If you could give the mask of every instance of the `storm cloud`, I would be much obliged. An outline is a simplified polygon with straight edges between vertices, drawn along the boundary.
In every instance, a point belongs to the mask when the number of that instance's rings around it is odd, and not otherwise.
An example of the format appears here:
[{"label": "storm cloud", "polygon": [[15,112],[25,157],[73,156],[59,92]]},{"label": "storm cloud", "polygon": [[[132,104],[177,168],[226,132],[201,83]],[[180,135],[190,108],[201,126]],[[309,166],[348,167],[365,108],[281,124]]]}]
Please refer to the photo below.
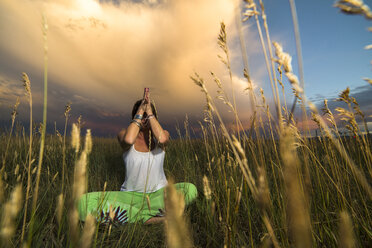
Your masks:
[{"label": "storm cloud", "polygon": [[[48,30],[47,36],[48,42],[49,113],[49,120],[59,120],[63,115],[64,105],[68,102],[72,102],[72,109],[88,118],[91,125],[95,122],[118,127],[127,122],[118,119],[128,120],[133,102],[142,97],[143,87],[149,87],[162,119],[173,123],[187,114],[192,118],[201,117],[204,105],[204,97],[189,77],[196,71],[206,78],[212,70],[224,80],[229,78],[226,69],[216,56],[221,53],[217,43],[221,20],[227,25],[229,42],[236,39],[234,19],[235,11],[233,1],[223,0],[157,1],[98,1],[92,0],[38,1],[23,0],[17,1],[5,0],[0,3],[0,88],[0,99],[4,100],[2,108],[8,107],[22,91],[21,75],[23,71],[29,74],[34,95],[36,120],[41,115],[42,90],[43,74],[43,52],[42,15],[47,16]],[[248,102],[247,97],[242,90],[247,86],[241,75],[234,75],[234,85],[238,92],[237,97],[238,103]],[[257,42],[252,38],[251,51],[257,50]],[[236,63],[234,48],[231,50],[232,63]],[[245,27],[245,33],[249,32],[249,27]],[[230,90],[230,84],[226,84],[227,90]],[[108,118],[100,121],[101,116]]]}]

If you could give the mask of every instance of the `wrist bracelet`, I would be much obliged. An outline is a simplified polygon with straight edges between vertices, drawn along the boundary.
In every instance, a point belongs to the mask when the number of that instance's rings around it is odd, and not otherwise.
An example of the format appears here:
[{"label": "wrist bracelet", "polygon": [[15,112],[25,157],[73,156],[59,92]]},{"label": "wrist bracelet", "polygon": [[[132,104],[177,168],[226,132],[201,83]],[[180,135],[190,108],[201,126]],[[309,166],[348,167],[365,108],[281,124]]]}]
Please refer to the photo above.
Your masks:
[{"label": "wrist bracelet", "polygon": [[152,114],[150,115],[149,116],[148,114],[147,119],[151,119],[156,117]]},{"label": "wrist bracelet", "polygon": [[136,124],[140,129],[141,127],[141,123],[140,123],[136,120],[134,119],[130,122]]},{"label": "wrist bracelet", "polygon": [[136,114],[134,118],[135,119],[137,119],[142,120],[143,116],[144,115]]}]

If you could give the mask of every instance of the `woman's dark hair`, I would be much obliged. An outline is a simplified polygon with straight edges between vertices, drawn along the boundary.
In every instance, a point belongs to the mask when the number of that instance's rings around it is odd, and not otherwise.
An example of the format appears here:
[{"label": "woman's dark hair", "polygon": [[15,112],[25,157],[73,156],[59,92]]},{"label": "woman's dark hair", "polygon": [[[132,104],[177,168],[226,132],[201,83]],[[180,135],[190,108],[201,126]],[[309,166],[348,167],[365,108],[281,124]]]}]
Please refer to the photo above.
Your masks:
[{"label": "woman's dark hair", "polygon": [[[132,119],[133,119],[137,112],[139,107],[141,104],[143,100],[143,99],[137,101],[136,102],[133,107],[132,112]],[[152,102],[151,105],[152,111],[155,117],[157,118],[157,113],[154,105],[153,104]],[[143,117],[144,119],[147,116],[146,113],[145,113]]]}]

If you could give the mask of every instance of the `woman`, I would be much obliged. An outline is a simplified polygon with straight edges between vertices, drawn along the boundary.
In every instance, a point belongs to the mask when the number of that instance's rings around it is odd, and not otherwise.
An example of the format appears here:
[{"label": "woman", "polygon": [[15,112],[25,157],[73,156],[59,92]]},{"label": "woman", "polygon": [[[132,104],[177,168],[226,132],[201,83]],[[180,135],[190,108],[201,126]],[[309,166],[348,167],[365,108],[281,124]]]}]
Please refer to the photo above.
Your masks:
[{"label": "woman", "polygon": [[121,191],[132,191],[150,193],[159,190],[167,185],[167,181],[164,173],[163,166],[165,154],[164,148],[169,139],[169,132],[163,129],[158,121],[154,105],[150,103],[149,95],[147,93],[143,99],[138,101],[134,104],[132,112],[132,120],[128,128],[121,131],[118,135],[119,142],[125,152],[123,156],[126,167],[126,174],[125,181],[121,187]]},{"label": "woman", "polygon": [[[123,157],[126,169],[125,181],[121,187],[121,191],[107,192],[103,195],[96,192],[85,194],[81,199],[79,203],[79,209],[80,219],[84,220],[86,215],[89,213],[96,215],[98,221],[106,223],[107,222],[122,223],[139,221],[148,224],[163,221],[164,217],[164,188],[167,184],[167,180],[163,168],[165,153],[165,148],[169,140],[169,133],[162,128],[157,118],[157,114],[153,104],[151,103],[148,91],[142,100],[137,101],[133,106],[132,115],[132,120],[127,128],[118,133],[118,140],[124,151]],[[190,183],[177,183],[175,186],[178,192],[183,193],[186,205],[190,203],[197,197],[197,191],[195,186]]]}]

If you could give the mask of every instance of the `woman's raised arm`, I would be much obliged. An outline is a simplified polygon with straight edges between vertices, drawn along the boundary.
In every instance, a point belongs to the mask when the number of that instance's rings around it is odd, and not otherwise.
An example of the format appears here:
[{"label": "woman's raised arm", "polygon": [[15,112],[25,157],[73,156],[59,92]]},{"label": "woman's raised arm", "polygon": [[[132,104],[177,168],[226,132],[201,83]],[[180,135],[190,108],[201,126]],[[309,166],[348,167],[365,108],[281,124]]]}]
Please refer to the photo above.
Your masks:
[{"label": "woman's raised arm", "polygon": [[156,140],[161,144],[166,144],[169,140],[169,132],[163,129],[155,116],[152,111],[151,102],[149,98],[148,97],[148,101],[145,107],[145,113],[146,111],[148,121],[154,136],[155,136]]},{"label": "woman's raised arm", "polygon": [[124,137],[126,133],[126,129],[122,129],[117,135],[117,138],[120,145],[123,149],[125,151],[127,151],[129,148],[131,146],[124,141]]},{"label": "woman's raised arm", "polygon": [[163,129],[158,121],[154,116],[152,119],[150,114],[149,123],[150,123],[151,129],[157,141],[162,144],[166,144],[169,140],[169,136],[170,136],[168,131]]}]

